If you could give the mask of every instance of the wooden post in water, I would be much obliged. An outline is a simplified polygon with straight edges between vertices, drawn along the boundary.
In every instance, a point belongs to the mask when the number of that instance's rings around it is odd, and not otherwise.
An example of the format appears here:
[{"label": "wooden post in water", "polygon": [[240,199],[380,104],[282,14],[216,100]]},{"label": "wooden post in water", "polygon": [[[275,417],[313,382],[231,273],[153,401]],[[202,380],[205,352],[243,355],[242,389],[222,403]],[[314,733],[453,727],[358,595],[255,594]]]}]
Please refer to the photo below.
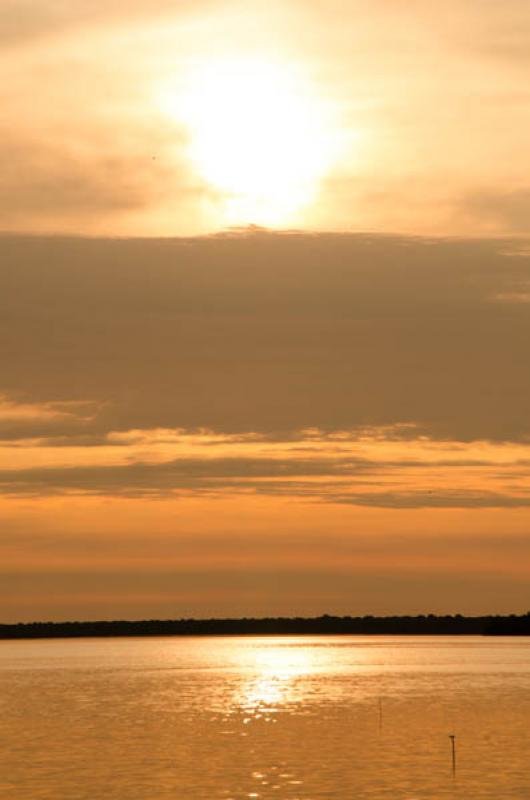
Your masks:
[{"label": "wooden post in water", "polygon": [[450,734],[449,737],[451,741],[452,766],[452,768],[453,776],[456,772],[456,755],[455,738],[455,734]]},{"label": "wooden post in water", "polygon": [[379,717],[379,729],[381,732],[382,728],[383,718],[382,701],[381,697],[380,696],[378,701]]}]

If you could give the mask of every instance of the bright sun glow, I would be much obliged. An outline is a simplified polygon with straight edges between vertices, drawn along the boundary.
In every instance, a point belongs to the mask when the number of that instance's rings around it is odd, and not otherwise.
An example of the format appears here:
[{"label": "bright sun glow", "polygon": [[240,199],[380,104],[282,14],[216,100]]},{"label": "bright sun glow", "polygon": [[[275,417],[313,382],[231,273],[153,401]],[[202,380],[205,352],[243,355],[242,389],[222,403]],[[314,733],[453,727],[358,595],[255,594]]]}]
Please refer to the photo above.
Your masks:
[{"label": "bright sun glow", "polygon": [[315,199],[319,182],[337,157],[338,140],[328,107],[315,93],[297,70],[279,62],[254,59],[233,59],[205,63],[191,70],[182,92],[173,90],[164,94],[163,107],[177,121],[184,123],[189,133],[189,156],[195,171],[220,198],[224,224],[246,224],[281,225],[292,221],[296,213]]}]

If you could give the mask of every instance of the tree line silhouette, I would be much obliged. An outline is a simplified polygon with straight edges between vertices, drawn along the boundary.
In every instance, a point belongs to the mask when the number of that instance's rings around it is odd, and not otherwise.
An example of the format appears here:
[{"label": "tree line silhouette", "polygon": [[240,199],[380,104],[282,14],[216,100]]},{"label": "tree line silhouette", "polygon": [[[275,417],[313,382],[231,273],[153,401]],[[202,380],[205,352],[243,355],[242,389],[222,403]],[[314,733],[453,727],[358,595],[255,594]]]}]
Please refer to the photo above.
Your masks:
[{"label": "tree line silhouette", "polygon": [[298,617],[201,619],[152,620],[128,621],[124,620],[102,621],[36,622],[8,624],[0,624],[0,639],[72,638],[77,637],[250,635],[297,635],[322,634],[345,635],[349,634],[426,635],[500,635],[530,636],[530,612],[523,615],[495,615],[471,617],[462,615],[374,616],[353,617],[324,615],[311,618]]}]

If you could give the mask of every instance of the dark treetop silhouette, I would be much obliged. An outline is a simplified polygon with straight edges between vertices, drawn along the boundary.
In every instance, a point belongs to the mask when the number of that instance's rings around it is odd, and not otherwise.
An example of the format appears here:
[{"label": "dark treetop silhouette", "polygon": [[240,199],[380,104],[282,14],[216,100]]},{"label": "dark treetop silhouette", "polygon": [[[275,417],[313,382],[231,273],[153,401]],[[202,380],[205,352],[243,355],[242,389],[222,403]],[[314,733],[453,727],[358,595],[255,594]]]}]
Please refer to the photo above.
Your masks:
[{"label": "dark treetop silhouette", "polygon": [[431,615],[374,617],[340,617],[327,615],[311,618],[285,618],[195,619],[123,621],[51,622],[38,622],[0,625],[0,639],[10,639],[67,637],[146,636],[169,635],[181,636],[194,635],[266,635],[349,634],[454,635],[530,635],[530,612],[523,615],[466,617],[458,614],[441,616]]}]

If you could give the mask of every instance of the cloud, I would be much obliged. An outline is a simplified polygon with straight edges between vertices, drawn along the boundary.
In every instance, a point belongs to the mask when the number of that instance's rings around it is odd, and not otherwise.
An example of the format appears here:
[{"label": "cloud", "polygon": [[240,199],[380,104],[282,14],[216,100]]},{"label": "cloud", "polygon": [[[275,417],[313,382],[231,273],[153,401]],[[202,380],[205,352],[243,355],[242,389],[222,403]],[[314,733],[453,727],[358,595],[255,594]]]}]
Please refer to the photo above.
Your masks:
[{"label": "cloud", "polygon": [[[437,461],[373,460],[356,456],[302,458],[293,454],[280,457],[253,456],[176,458],[169,461],[87,465],[49,466],[0,470],[0,492],[10,496],[40,496],[77,493],[129,497],[161,497],[181,494],[215,497],[248,494],[267,496],[282,496],[312,502],[391,508],[481,508],[530,507],[530,494],[520,485],[528,472],[528,460],[508,465],[508,481],[498,491],[487,488],[492,479],[486,468],[493,467],[502,475],[503,467],[494,462],[463,459],[459,461],[442,459]],[[478,489],[469,484],[468,467],[475,470],[475,483],[486,483],[486,487]],[[482,470],[482,475],[476,476],[476,469]],[[414,480],[415,488],[411,490],[409,486]]]},{"label": "cloud", "polygon": [[145,496],[184,490],[215,493],[227,489],[234,491],[251,490],[268,494],[286,487],[282,484],[261,483],[262,478],[320,477],[338,475],[349,475],[370,468],[370,463],[360,459],[317,459],[223,458],[181,458],[161,463],[140,463],[106,466],[47,467],[16,470],[0,470],[0,486],[9,494],[41,494],[74,491]]},{"label": "cloud", "polygon": [[93,422],[98,411],[97,405],[88,401],[61,401],[37,403],[31,402],[17,401],[5,395],[0,394],[0,440],[4,442],[11,442],[15,444],[18,440],[36,437],[50,437],[59,429],[63,437],[74,436]]},{"label": "cloud", "polygon": [[[94,3],[89,0],[2,0],[0,7],[0,42],[3,47],[17,45],[42,37],[62,35],[66,32],[89,28],[101,24],[106,26],[133,19],[141,21],[143,17],[152,20],[155,15],[175,15],[175,3],[170,0],[129,0],[126,9],[120,0],[108,0],[103,4]],[[206,0],[192,3],[179,0],[177,12],[181,15],[188,11],[209,6]]]},{"label": "cloud", "polygon": [[464,199],[462,205],[465,212],[473,216],[493,223],[498,226],[499,230],[522,234],[530,234],[530,188],[521,188],[508,191],[490,190],[475,191],[467,195]]},{"label": "cloud", "polygon": [[[47,224],[54,228],[58,216],[73,223],[78,219],[120,212],[139,210],[157,202],[177,185],[187,197],[201,191],[190,182],[183,169],[168,182],[164,153],[167,143],[167,134],[160,130],[146,131],[145,127],[132,136],[121,130],[92,133],[83,143],[68,141],[68,134],[61,143],[38,141],[6,131],[1,135],[0,168],[0,210],[5,226],[13,224],[23,228],[30,217],[41,228]],[[172,145],[180,138],[173,132],[171,139]]]},{"label": "cloud", "polygon": [[39,404],[31,403],[17,402],[4,395],[0,395],[0,423],[6,422],[31,421],[35,420],[50,421],[59,421],[65,419],[77,418],[86,421],[90,416],[82,416],[80,412],[89,404],[83,403],[54,402]]},{"label": "cloud", "polygon": [[218,433],[270,435],[318,427],[323,432],[385,426],[415,425],[422,434],[438,439],[466,442],[478,439],[526,441],[528,436],[530,320],[520,304],[491,301],[530,280],[530,257],[506,255],[517,242],[482,240],[432,240],[385,236],[253,233],[192,239],[113,240],[54,237],[5,236],[0,239],[0,339],[3,348],[0,390],[36,403],[94,400],[102,409],[85,433],[99,435],[135,429],[207,429]]},{"label": "cloud", "polygon": [[449,489],[440,491],[421,491],[373,492],[369,493],[355,492],[341,494],[336,492],[328,501],[333,503],[399,509],[430,508],[434,509],[445,508],[459,508],[463,509],[484,508],[530,508],[530,494],[522,495],[501,494],[496,492],[471,490],[467,491]]}]

